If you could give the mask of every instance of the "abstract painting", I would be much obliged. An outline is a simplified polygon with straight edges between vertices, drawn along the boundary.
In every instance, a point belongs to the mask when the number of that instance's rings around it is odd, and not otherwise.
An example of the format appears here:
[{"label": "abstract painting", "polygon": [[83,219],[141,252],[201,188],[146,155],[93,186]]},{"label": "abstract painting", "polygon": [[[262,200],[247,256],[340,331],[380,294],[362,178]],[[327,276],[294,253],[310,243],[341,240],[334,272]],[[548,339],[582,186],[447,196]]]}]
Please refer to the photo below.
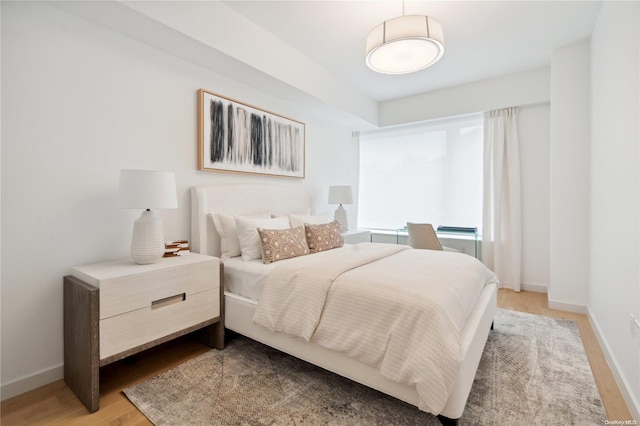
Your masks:
[{"label": "abstract painting", "polygon": [[305,124],[201,89],[198,92],[198,170],[272,175],[299,178],[305,178]]}]

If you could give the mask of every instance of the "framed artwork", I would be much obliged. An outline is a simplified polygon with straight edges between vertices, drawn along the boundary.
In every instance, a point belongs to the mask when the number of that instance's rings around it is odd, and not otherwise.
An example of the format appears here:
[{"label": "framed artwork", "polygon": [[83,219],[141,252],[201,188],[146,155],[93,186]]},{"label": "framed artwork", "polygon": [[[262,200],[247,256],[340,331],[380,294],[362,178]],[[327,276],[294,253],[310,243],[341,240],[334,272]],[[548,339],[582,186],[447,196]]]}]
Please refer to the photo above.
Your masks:
[{"label": "framed artwork", "polygon": [[305,124],[280,115],[276,114],[200,89],[198,93],[198,170],[270,175],[298,178],[305,178]]}]

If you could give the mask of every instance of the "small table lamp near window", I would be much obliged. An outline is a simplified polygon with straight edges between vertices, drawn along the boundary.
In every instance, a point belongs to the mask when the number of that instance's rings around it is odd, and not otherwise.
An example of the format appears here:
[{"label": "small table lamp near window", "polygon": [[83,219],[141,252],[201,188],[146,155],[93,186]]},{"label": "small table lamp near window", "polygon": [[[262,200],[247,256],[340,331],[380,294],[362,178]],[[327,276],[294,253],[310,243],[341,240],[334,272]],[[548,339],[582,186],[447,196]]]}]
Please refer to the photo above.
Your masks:
[{"label": "small table lamp near window", "polygon": [[344,232],[348,230],[348,220],[347,213],[342,204],[353,204],[353,198],[351,186],[347,185],[340,186],[330,186],[329,191],[328,204],[339,204],[339,206],[336,210],[333,218],[341,223],[341,231]]},{"label": "small table lamp near window", "polygon": [[174,172],[168,172],[144,170],[121,170],[119,185],[120,204],[121,208],[136,209],[144,209],[141,216],[134,223],[131,250],[131,255],[135,263],[140,264],[156,263],[163,255],[165,250],[163,230],[161,221],[151,209],[164,209],[177,208],[177,198]]}]

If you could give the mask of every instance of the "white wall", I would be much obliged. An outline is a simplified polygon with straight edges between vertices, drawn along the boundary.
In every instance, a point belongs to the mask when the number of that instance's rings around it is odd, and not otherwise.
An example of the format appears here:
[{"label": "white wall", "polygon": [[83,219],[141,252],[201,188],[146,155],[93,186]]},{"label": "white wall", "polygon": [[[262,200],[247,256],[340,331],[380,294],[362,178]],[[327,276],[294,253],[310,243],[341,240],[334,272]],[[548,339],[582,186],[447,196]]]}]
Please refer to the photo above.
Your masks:
[{"label": "white wall", "polygon": [[379,123],[381,127],[453,116],[515,106],[526,105],[549,102],[549,67],[538,69],[512,74],[443,89],[382,102],[379,107]]},{"label": "white wall", "polygon": [[[360,117],[373,124],[376,120],[377,106],[374,101],[353,88],[327,70],[312,61],[306,56],[251,21],[222,2],[154,2],[128,1],[118,7],[128,7],[178,32],[214,48],[214,49],[238,60],[299,89],[322,101]],[[229,37],[231,33],[239,36]]]},{"label": "white wall", "polygon": [[549,256],[550,244],[549,221],[550,198],[549,194],[550,176],[550,103],[521,106],[518,121],[521,167],[522,221],[522,276],[521,289],[531,291],[546,292],[549,284]]},{"label": "white wall", "polygon": [[[523,209],[522,228],[523,242],[522,289],[546,293],[549,280],[549,208],[550,94],[549,78],[550,70],[545,68],[482,81],[391,101],[383,102],[380,107],[380,122],[395,125],[421,120],[426,120],[475,112],[482,112],[497,108],[516,106],[521,107],[518,119],[521,163],[522,205]],[[385,241],[389,238],[376,236],[376,241]]]},{"label": "white wall", "polygon": [[[3,399],[62,377],[63,342],[62,325],[62,278],[72,266],[127,257],[133,221],[141,212],[117,209],[116,195],[119,170],[129,168],[171,170],[176,172],[180,208],[160,212],[167,239],[189,238],[189,187],[196,184],[238,181],[306,186],[315,192],[317,211],[333,210],[326,202],[329,184],[353,184],[356,180],[356,147],[352,144],[351,129],[320,118],[285,96],[259,91],[251,84],[229,78],[69,14],[45,3],[2,2],[2,275],[1,304],[2,363],[1,378]],[[306,122],[307,178],[303,180],[203,172],[196,171],[196,90],[203,88]],[[350,217],[355,218],[355,206],[348,206]]]},{"label": "white wall", "polygon": [[590,76],[589,69],[590,43],[585,41],[554,50],[552,57],[551,78],[551,128],[550,241],[550,270],[549,307],[585,313],[588,300],[589,224],[589,110]]},{"label": "white wall", "polygon": [[591,235],[589,309],[591,319],[612,369],[619,382],[628,405],[636,419],[640,420],[640,338],[634,341],[630,320],[630,313],[640,317],[640,225],[640,130],[638,124],[640,120],[640,2],[604,2],[591,39],[591,148],[590,231]]}]

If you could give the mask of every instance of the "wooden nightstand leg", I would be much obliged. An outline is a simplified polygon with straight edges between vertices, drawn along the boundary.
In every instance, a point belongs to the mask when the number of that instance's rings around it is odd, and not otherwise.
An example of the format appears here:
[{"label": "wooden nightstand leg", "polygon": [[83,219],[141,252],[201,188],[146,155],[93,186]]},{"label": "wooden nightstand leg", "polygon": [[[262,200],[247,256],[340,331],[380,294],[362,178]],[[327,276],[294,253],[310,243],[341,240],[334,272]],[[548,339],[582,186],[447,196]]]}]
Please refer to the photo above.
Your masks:
[{"label": "wooden nightstand leg", "polygon": [[224,342],[225,336],[225,330],[224,323],[222,320],[214,325],[213,326],[214,334],[213,345],[216,349],[220,350],[224,349],[225,341]]},{"label": "wooden nightstand leg", "polygon": [[207,345],[215,348],[219,350],[224,349],[224,326],[222,320],[214,324],[205,327],[199,330],[197,333],[198,340]]},{"label": "wooden nightstand leg", "polygon": [[90,412],[96,412],[99,408],[99,294],[99,290],[72,276],[65,276],[64,281],[64,381],[83,403]]},{"label": "wooden nightstand leg", "polygon": [[219,321],[216,323],[204,328],[201,332],[200,336],[200,340],[204,343],[219,350],[224,349],[225,340],[224,314],[225,310],[224,305],[224,265],[220,263],[220,314]]}]

